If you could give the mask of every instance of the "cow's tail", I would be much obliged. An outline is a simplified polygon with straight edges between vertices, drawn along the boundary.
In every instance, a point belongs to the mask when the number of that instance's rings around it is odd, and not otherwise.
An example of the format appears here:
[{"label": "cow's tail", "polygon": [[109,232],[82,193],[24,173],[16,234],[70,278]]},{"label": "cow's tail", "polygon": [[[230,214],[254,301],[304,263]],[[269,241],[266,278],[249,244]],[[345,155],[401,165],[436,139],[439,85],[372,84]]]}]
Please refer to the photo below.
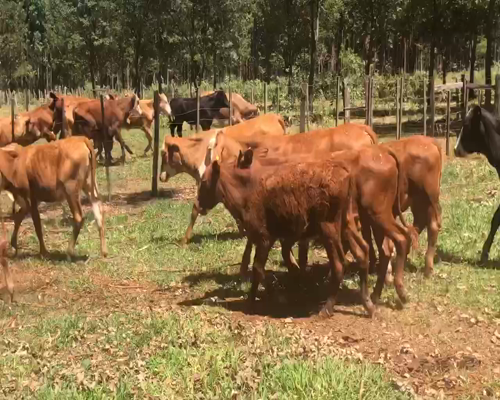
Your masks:
[{"label": "cow's tail", "polygon": [[396,212],[399,217],[402,224],[406,228],[411,239],[411,243],[414,250],[418,248],[418,234],[413,226],[409,226],[404,218],[401,208],[401,189],[404,183],[404,177],[399,160],[397,156],[391,149],[387,148],[388,153],[392,156],[395,161],[397,169],[398,174],[397,181],[396,204]]},{"label": "cow's tail", "polygon": [[378,143],[378,139],[376,134],[370,126],[366,125],[365,125],[364,129],[366,134],[369,136],[372,142],[372,144],[376,144]]},{"label": "cow's tail", "polygon": [[89,151],[89,158],[91,170],[91,195],[97,200],[99,200],[99,193],[96,181],[96,177],[97,165],[96,156],[94,148],[91,142],[88,138],[85,137],[84,140],[87,147]]}]

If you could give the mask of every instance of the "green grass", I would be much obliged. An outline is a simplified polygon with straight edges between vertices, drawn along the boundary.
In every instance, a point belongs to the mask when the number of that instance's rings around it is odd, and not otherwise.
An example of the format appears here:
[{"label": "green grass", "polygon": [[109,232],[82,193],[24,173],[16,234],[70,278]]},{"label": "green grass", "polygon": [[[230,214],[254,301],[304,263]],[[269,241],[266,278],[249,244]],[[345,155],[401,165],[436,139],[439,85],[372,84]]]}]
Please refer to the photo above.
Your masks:
[{"label": "green grass", "polygon": [[[179,306],[178,301],[195,297],[243,297],[249,289],[248,284],[236,277],[245,243],[237,234],[236,224],[221,205],[196,222],[193,242],[183,249],[176,243],[184,234],[190,215],[194,181],[188,176],[177,176],[166,184],[160,183],[161,198],[150,200],[152,158],[141,156],[146,143],[142,132],[132,131],[123,135],[136,154],[127,158],[126,166],[111,167],[113,202],[107,205],[106,233],[110,255],[107,259],[100,259],[98,234],[89,206],[85,208],[87,220],[77,243],[77,253],[91,257],[71,263],[64,260],[43,260],[37,257],[38,244],[29,218],[22,225],[20,258],[12,262],[16,276],[27,278],[19,284],[18,303],[11,305],[0,303],[0,397],[59,399],[143,398],[147,396],[163,398],[320,399],[401,399],[407,397],[391,384],[393,372],[344,353],[336,342],[321,342],[326,334],[309,329],[242,317],[239,322],[222,306]],[[478,267],[479,253],[488,231],[491,217],[497,205],[498,178],[483,158],[452,160],[445,164],[442,181],[443,226],[439,239],[439,250],[433,279],[425,280],[421,272],[426,241],[425,233],[420,240],[420,249],[410,256],[405,276],[412,303],[431,309],[437,305],[458,312],[482,315],[489,320],[500,316],[500,272],[497,268],[500,236],[492,247],[490,268]],[[61,216],[70,214],[65,205],[45,207],[52,212],[43,220],[47,247],[52,251],[64,252],[71,233],[71,224]],[[277,246],[270,254],[268,269],[282,270],[280,252]],[[390,287],[384,290],[383,300],[390,304],[395,300],[394,289]],[[104,167],[98,169],[100,192],[106,194]],[[399,323],[412,312],[411,308],[393,314]],[[324,261],[315,248],[311,250],[311,261]],[[430,316],[422,324],[433,325]],[[114,156],[121,154],[116,145]]]}]

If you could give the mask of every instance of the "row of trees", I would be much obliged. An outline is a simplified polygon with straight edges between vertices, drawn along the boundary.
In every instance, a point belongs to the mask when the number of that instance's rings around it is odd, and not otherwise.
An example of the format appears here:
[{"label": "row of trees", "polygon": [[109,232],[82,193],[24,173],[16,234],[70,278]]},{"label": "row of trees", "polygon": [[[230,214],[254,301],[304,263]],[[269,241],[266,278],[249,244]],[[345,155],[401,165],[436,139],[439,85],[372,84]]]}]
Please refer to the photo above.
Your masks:
[{"label": "row of trees", "polygon": [[[487,81],[491,79],[491,65],[497,57],[496,44],[499,29],[500,1],[494,0],[22,0],[3,0],[0,4],[0,86],[14,89],[22,87],[42,88],[55,85],[75,87],[90,81],[92,85],[130,84],[138,90],[142,78],[149,84],[154,76],[170,77],[178,81],[191,81],[195,87],[204,79],[212,79],[215,88],[229,73],[245,79],[262,79],[268,81],[278,76],[286,76],[290,82],[308,77],[309,84],[340,74],[345,75],[370,73],[389,74],[426,69],[430,73],[437,69],[446,78],[446,71],[470,68],[472,82],[478,54],[483,55]],[[363,63],[362,70],[355,70],[358,59]]]}]

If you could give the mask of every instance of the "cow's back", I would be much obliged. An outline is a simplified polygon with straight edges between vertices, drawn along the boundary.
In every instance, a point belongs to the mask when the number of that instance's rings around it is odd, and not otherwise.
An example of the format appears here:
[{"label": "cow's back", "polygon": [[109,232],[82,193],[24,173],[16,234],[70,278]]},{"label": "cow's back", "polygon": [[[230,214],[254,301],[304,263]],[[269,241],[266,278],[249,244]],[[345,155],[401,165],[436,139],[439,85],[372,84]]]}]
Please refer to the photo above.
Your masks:
[{"label": "cow's back", "polygon": [[250,137],[275,136],[282,136],[286,133],[283,118],[279,115],[271,113],[269,114],[265,114],[249,120],[247,120],[239,124],[224,128],[224,133],[229,136],[236,139],[243,137]]}]

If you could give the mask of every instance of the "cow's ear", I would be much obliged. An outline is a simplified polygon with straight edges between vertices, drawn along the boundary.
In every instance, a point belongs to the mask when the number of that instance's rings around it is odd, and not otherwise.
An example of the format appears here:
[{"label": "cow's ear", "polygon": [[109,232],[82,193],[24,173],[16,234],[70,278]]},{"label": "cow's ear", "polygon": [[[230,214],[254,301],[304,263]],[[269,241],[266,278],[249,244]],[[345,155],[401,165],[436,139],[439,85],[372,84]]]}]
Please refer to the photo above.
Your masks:
[{"label": "cow's ear", "polygon": [[219,176],[220,172],[220,165],[218,160],[217,159],[213,161],[212,166],[212,172],[213,176]]},{"label": "cow's ear", "polygon": [[244,153],[244,161],[246,166],[247,164],[247,167],[250,167],[253,161],[253,150],[250,148],[248,148]]},{"label": "cow's ear", "polygon": [[53,100],[57,100],[58,99],[57,95],[53,92],[50,92],[49,95],[49,97],[53,99]]},{"label": "cow's ear", "polygon": [[243,164],[242,166],[243,160],[244,158],[243,153],[240,149],[239,152],[237,159],[237,164],[236,164],[238,168],[243,168]]}]

